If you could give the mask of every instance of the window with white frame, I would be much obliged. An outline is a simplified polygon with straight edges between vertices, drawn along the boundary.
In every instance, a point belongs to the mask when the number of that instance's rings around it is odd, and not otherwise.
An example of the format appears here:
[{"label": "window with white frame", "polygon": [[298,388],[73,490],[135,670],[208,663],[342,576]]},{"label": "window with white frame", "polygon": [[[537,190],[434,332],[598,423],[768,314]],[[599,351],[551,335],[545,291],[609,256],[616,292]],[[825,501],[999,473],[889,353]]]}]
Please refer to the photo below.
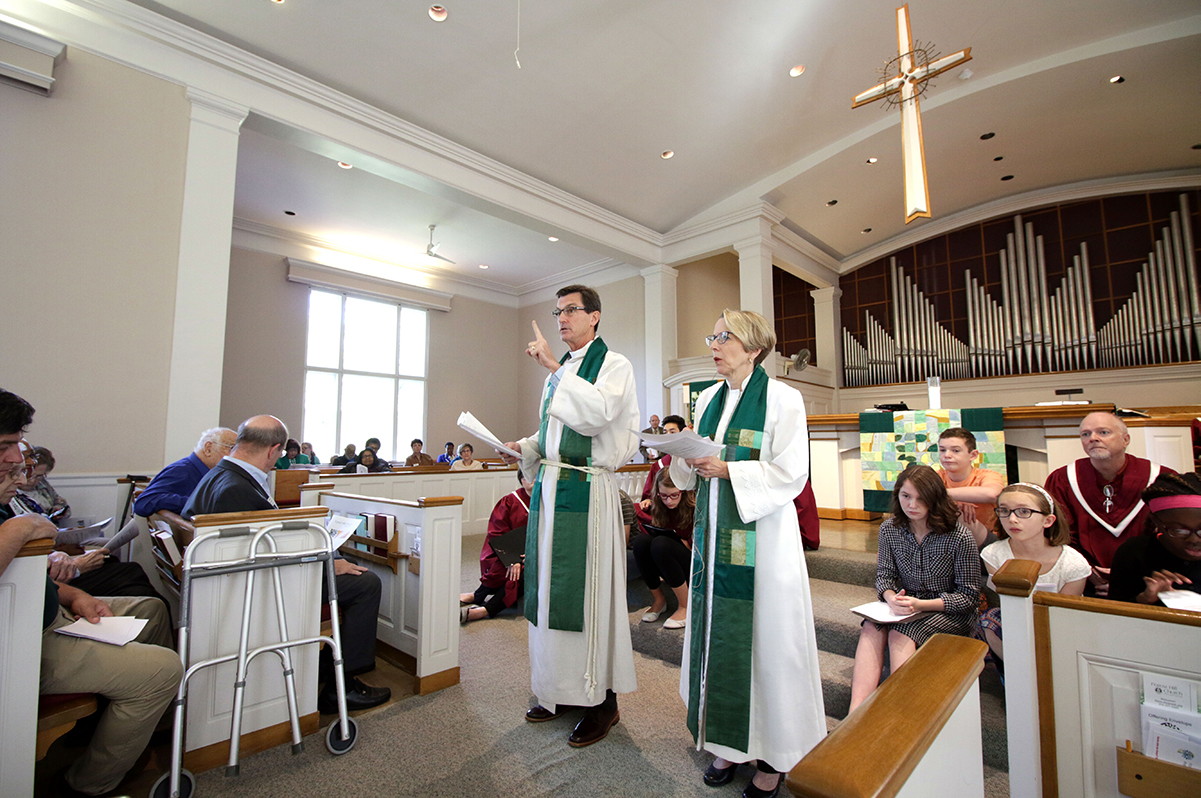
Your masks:
[{"label": "window with white frame", "polygon": [[407,457],[410,439],[421,437],[425,426],[428,324],[427,311],[379,300],[312,288],[310,294],[302,434],[323,461],[341,453],[346,444],[353,442],[360,451],[368,437],[381,439],[380,456],[391,461]]}]

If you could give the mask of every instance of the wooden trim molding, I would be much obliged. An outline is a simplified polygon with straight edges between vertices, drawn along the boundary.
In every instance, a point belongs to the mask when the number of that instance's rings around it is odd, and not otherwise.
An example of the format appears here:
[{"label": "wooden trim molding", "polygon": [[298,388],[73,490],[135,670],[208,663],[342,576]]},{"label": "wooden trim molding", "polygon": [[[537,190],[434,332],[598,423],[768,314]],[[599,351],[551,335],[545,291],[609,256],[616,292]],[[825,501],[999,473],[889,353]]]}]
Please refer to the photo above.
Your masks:
[{"label": "wooden trim molding", "polygon": [[309,482],[301,485],[300,488],[301,492],[316,490],[329,490],[337,486],[332,482]]},{"label": "wooden trim molding", "polygon": [[464,497],[458,496],[432,497],[421,497],[417,501],[386,498],[331,491],[323,494],[330,497],[364,500],[398,506],[416,508],[463,505]]},{"label": "wooden trim molding", "polygon": [[[1113,412],[1117,406],[1111,403],[1093,403],[1089,405],[1026,406],[1003,407],[1003,418],[1005,422],[1024,420],[1060,419],[1064,418],[1075,419],[1094,412]],[[839,414],[821,414],[808,416],[807,423],[809,427],[824,427],[842,425],[858,425],[859,413],[841,413]]]},{"label": "wooden trim molding", "polygon": [[54,543],[53,539],[39,539],[30,541],[23,545],[16,555],[16,557],[46,556],[54,549]]},{"label": "wooden trim molding", "polygon": [[423,696],[452,686],[460,682],[460,667],[456,667],[422,677],[417,677],[417,693]]},{"label": "wooden trim molding", "polygon": [[1051,642],[1049,623],[1049,612],[1046,606],[1040,606],[1036,604],[1033,609],[1036,678],[1039,713],[1039,729],[1043,798],[1058,798],[1057,748],[1056,743],[1054,697]]},{"label": "wooden trim molding", "polygon": [[[988,645],[975,639],[938,633],[920,648],[907,666],[889,677],[865,702],[816,747],[787,775],[787,786],[795,796],[811,798],[891,798],[897,794],[980,674]],[[905,729],[905,735],[894,734],[897,729]]]},{"label": "wooden trim molding", "polygon": [[1201,771],[1170,762],[1152,758],[1135,751],[1129,751],[1119,746],[1116,750],[1119,789],[1122,794],[1134,798],[1184,798],[1201,795]]},{"label": "wooden trim molding", "polygon": [[1036,586],[1040,568],[1039,563],[1032,561],[1012,559],[1003,564],[1001,568],[992,576],[998,594],[1022,597],[1027,597],[1032,594]]},{"label": "wooden trim molding", "polygon": [[[288,720],[277,724],[242,735],[239,750],[240,759],[264,751],[277,746],[291,743],[291,728]],[[228,739],[184,753],[182,766],[195,774],[228,764],[230,746]],[[320,715],[316,712],[300,717],[299,725],[302,737],[316,733],[320,726]]]},{"label": "wooden trim molding", "polygon": [[1184,610],[1176,610],[1164,607],[1079,596],[1071,596],[1049,593],[1035,593],[1033,600],[1036,607],[1041,606],[1099,613],[1188,626],[1201,627],[1201,614]]},{"label": "wooden trim molding", "polygon": [[229,526],[240,524],[255,524],[326,517],[329,508],[321,507],[302,507],[246,512],[210,514],[204,514],[193,517],[193,523],[195,527]]}]

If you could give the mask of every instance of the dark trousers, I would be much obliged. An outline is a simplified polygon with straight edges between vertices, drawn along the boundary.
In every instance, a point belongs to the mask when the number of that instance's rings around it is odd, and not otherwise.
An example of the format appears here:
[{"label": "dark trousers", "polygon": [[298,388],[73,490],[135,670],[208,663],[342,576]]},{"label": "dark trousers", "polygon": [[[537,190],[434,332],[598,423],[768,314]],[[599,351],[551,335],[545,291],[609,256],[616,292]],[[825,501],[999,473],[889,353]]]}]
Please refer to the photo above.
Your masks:
[{"label": "dark trousers", "polygon": [[691,551],[680,539],[673,536],[641,534],[634,539],[632,546],[635,560],[648,588],[657,590],[661,580],[673,589],[682,585],[687,581],[691,564]]},{"label": "dark trousers", "polygon": [[[375,666],[375,651],[377,623],[382,587],[378,576],[369,571],[358,575],[345,574],[334,577],[341,619],[340,632],[345,675],[349,677],[372,670]],[[332,685],[333,668],[332,649],[326,645],[322,650],[319,663],[319,680]],[[328,588],[323,578],[322,603],[328,602]]]},{"label": "dark trousers", "polygon": [[[473,602],[478,605],[483,606],[487,612],[489,618],[493,618],[508,606],[506,602],[506,585],[496,588],[490,588],[481,584],[474,593]],[[517,598],[523,597],[524,589],[524,579],[518,581]]]},{"label": "dark trousers", "polygon": [[167,605],[162,596],[157,593],[144,570],[139,564],[132,562],[123,562],[111,557],[107,557],[99,568],[80,575],[68,584],[93,596],[132,597],[146,597],[155,598]]}]

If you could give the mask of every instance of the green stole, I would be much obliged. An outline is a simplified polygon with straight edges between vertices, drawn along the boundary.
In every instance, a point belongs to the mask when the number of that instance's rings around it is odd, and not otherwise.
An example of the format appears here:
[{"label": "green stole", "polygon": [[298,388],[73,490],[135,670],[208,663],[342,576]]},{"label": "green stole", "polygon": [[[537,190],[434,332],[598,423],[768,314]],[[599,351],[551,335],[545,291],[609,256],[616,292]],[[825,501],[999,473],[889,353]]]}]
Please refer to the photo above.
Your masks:
[{"label": "green stole", "polygon": [[[701,743],[701,676],[706,673],[706,693],[704,697],[704,740],[747,752],[749,737],[755,559],[755,522],[744,523],[739,516],[731,481],[722,478],[718,482],[717,530],[709,530],[710,481],[704,479],[696,492],[691,594],[689,611],[690,635],[689,691],[687,724],[696,742]],[[724,437],[723,461],[759,460],[764,434],[768,378],[762,366],[756,366],[734,411]],[[723,382],[702,417],[696,431],[705,438],[715,435],[729,392],[727,384]],[[715,550],[712,599],[706,593],[706,572],[710,552]]]},{"label": "green stole", "polygon": [[[557,482],[553,522],[548,618],[549,629],[583,632],[588,520],[591,499],[591,474],[573,469],[551,466]],[[524,577],[527,587],[524,602],[524,615],[532,623],[538,625],[539,596],[538,592],[539,578],[538,546],[542,483],[547,471],[545,466],[541,466],[531,493],[525,553]],[[592,440],[564,425],[560,438],[557,461],[568,465],[591,466]],[[598,337],[591,343],[576,375],[594,385],[608,350],[606,344]],[[544,459],[549,459],[546,452],[549,405],[556,389],[553,384],[548,387],[542,408],[538,442]],[[569,352],[559,363],[565,363],[570,356]]]}]

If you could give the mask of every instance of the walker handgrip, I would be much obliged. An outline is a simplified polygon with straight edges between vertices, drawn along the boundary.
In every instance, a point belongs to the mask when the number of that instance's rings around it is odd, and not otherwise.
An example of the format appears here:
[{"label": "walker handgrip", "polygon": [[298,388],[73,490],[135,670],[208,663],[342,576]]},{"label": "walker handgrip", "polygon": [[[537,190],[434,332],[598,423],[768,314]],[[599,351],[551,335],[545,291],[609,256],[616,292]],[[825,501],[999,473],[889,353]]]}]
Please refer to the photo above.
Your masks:
[{"label": "walker handgrip", "polygon": [[219,531],[218,536],[223,538],[227,537],[246,536],[251,534],[251,530],[249,526],[240,526],[238,527],[229,527],[223,528]]},{"label": "walker handgrip", "polygon": [[311,524],[306,520],[290,520],[288,521],[284,521],[281,528],[284,530],[307,530]]}]

